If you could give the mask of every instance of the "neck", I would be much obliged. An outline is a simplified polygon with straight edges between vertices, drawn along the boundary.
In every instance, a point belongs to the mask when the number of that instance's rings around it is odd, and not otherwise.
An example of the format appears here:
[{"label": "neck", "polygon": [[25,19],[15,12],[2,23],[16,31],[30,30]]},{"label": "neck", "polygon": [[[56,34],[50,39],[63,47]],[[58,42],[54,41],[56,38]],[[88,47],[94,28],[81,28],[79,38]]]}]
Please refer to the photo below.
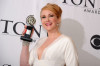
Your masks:
[{"label": "neck", "polygon": [[48,31],[48,38],[55,38],[61,35],[60,31],[58,30],[51,30],[53,31]]}]

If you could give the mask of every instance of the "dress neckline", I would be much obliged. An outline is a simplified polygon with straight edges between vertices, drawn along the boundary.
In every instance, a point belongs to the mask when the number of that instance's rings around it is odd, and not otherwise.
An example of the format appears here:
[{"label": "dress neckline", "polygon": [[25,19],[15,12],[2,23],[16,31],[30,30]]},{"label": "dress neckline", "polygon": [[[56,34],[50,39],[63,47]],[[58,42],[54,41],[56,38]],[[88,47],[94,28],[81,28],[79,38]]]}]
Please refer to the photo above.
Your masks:
[{"label": "dress neckline", "polygon": [[46,37],[42,43],[36,48],[36,56],[39,61],[40,59],[41,61],[46,53],[47,49],[53,45],[54,45],[55,42],[59,40],[60,40],[60,38],[64,35],[62,34],[56,38],[51,44],[44,49],[41,55],[41,57],[39,60],[38,50],[44,43],[46,41],[47,37]]}]

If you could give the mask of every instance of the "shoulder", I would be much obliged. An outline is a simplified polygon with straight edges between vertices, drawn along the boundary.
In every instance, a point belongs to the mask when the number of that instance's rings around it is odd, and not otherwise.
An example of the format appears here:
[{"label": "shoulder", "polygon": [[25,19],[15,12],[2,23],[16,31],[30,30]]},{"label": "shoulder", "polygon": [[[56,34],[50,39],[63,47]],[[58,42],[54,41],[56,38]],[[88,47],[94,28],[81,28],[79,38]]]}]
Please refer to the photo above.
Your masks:
[{"label": "shoulder", "polygon": [[45,41],[47,37],[41,37],[43,38],[39,38],[38,43]]},{"label": "shoulder", "polygon": [[37,46],[41,44],[45,41],[47,37],[42,37],[41,39],[40,37],[36,43]]},{"label": "shoulder", "polygon": [[75,44],[71,37],[70,37],[66,35],[62,35],[62,41],[64,45],[69,46],[75,46]]},{"label": "shoulder", "polygon": [[62,34],[62,39],[66,41],[66,42],[70,41],[73,42],[72,38],[66,35]]},{"label": "shoulder", "polygon": [[38,46],[45,41],[46,37],[42,37],[44,38],[39,38],[34,45],[32,49],[33,50]]}]

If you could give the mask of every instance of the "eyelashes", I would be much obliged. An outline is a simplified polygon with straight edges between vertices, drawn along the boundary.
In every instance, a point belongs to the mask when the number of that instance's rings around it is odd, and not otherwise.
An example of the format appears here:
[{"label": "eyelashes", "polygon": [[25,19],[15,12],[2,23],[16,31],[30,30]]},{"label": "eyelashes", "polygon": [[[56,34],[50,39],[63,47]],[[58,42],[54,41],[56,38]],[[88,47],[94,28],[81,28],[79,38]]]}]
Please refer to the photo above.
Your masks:
[{"label": "eyelashes", "polygon": [[43,18],[47,18],[44,16],[40,17]]},{"label": "eyelashes", "polygon": [[50,17],[54,17],[54,15],[50,15]]},{"label": "eyelashes", "polygon": [[[42,18],[46,18],[46,16],[44,15],[42,16],[40,17]],[[49,17],[54,17],[54,15],[50,14]]]}]

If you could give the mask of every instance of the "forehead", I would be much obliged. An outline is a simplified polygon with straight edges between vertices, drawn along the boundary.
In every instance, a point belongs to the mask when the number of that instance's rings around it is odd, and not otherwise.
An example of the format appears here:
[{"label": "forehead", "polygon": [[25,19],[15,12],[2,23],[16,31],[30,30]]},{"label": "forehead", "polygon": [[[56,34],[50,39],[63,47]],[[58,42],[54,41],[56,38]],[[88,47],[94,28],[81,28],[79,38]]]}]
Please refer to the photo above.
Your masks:
[{"label": "forehead", "polygon": [[41,16],[44,15],[54,14],[55,13],[49,10],[42,10],[41,12]]}]

